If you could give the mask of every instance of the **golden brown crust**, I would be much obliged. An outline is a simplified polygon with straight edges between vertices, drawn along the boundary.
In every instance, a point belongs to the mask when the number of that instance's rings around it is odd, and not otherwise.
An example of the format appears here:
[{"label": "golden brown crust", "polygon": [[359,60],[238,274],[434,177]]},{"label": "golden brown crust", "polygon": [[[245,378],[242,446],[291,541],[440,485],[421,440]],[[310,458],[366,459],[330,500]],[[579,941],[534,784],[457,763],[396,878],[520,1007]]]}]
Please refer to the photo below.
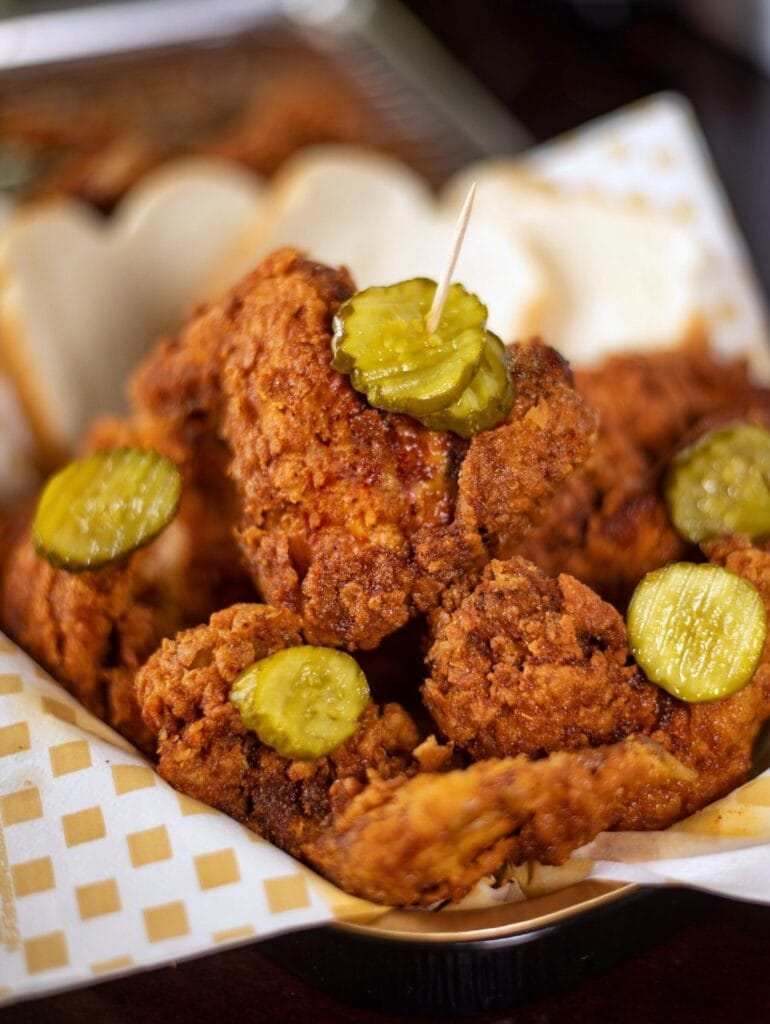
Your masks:
[{"label": "golden brown crust", "polygon": [[[534,681],[539,729],[552,729],[554,743],[565,745],[544,757],[487,757],[463,769],[450,769],[451,752],[429,739],[417,747],[417,730],[402,708],[390,704],[381,713],[370,703],[355,735],[330,756],[311,762],[288,761],[263,745],[244,726],[227,697],[234,677],[254,660],[301,639],[300,620],[288,610],[243,604],[213,616],[210,623],[165,642],[138,675],[138,691],[149,723],[159,734],[160,773],[177,787],[228,812],[358,896],[396,905],[429,905],[438,900],[461,898],[478,879],[497,870],[507,861],[558,864],[602,830],[663,828],[721,795],[744,778],[759,723],[770,714],[769,643],[754,679],[737,695],[706,705],[685,705],[645,682],[627,662],[625,631],[617,613],[573,579],[550,580],[517,557],[508,563],[492,562],[480,586],[448,621],[442,645],[454,625],[469,649],[439,651],[446,664],[467,659],[477,674],[471,685],[488,681],[502,664],[504,678],[513,659],[533,664],[513,706],[523,719]],[[770,554],[738,539],[721,539],[708,547],[711,558],[754,581],[770,607]],[[498,662],[483,672],[473,660],[473,649],[486,649]],[[483,708],[504,718],[498,690]],[[603,727],[626,737],[597,746]],[[514,713],[508,726],[528,736]]]},{"label": "golden brown crust", "polygon": [[547,511],[549,501],[560,486],[590,455],[596,436],[597,419],[594,410],[582,400],[575,390],[568,365],[556,351],[537,341],[511,349],[512,377],[517,390],[515,404],[504,424],[473,437],[460,471],[457,504],[457,519],[466,531],[477,533],[483,538],[491,555],[504,558]]},{"label": "golden brown crust", "polygon": [[634,740],[591,750],[560,752],[536,762],[524,757],[481,761],[464,770],[448,770],[450,752],[430,739],[417,746],[418,734],[410,718],[397,704],[379,710],[370,702],[354,735],[329,756],[309,762],[287,760],[268,748],[245,728],[229,698],[231,683],[254,660],[301,641],[298,618],[292,612],[263,605],[239,605],[211,617],[209,624],[189,630],[164,643],[139,672],[136,688],[149,725],[158,735],[159,771],[173,786],[220,809],[312,865],[348,891],[384,903],[411,905],[460,898],[479,878],[500,868],[506,859],[538,858],[556,864],[602,829],[614,826],[626,806],[651,792],[675,786],[686,772],[657,746]]},{"label": "golden brown crust", "polygon": [[93,572],[73,573],[56,569],[35,553],[32,540],[33,502],[9,520],[6,535],[8,539],[0,585],[0,621],[2,628],[95,713],[146,751],[154,750],[154,738],[143,721],[134,695],[134,675],[164,637],[209,615],[213,609],[254,592],[230,534],[228,483],[221,467],[221,449],[214,438],[200,437],[194,446],[179,444],[163,436],[116,420],[104,419],[95,423],[82,448],[87,452],[127,443],[157,448],[178,464],[184,482],[179,515],[153,543],[117,564]]},{"label": "golden brown crust", "polygon": [[645,355],[612,356],[597,370],[576,372],[576,387],[590,405],[600,412],[600,427],[597,445],[584,467],[570,477],[554,499],[543,522],[528,535],[517,550],[552,575],[564,572],[576,577],[619,607],[624,607],[637,583],[646,572],[672,561],[698,557],[698,551],[685,543],[674,530],[663,499],[661,482],[668,460],[677,448],[713,424],[734,418],[770,422],[770,390],[751,384],[744,361],[718,362],[705,344],[694,344],[677,349]]},{"label": "golden brown crust", "polygon": [[331,824],[303,848],[307,860],[347,891],[385,904],[429,906],[437,901],[461,899],[480,878],[498,871],[507,860],[519,863],[532,859],[555,864],[562,863],[572,851],[617,822],[625,805],[645,796],[648,791],[669,787],[685,773],[677,762],[648,740],[630,739],[608,747],[556,753],[535,762],[523,757],[482,760],[461,771],[419,774],[409,779],[375,780],[336,815]]},{"label": "golden brown crust", "polygon": [[242,507],[236,537],[258,588],[267,602],[290,608],[301,616],[308,641],[370,650],[413,617],[436,606],[445,587],[483,567],[490,555],[520,539],[564,478],[588,456],[595,427],[594,416],[574,392],[566,365],[550,348],[536,344],[513,351],[513,367],[519,396],[507,422],[466,442],[453,434],[430,431],[410,417],[374,410],[330,364],[333,315],[354,288],[347,274],[314,264],[291,249],[271,255],[220,303],[203,309],[179,337],[164,344],[137,375],[134,392],[141,420],[176,435],[193,430],[215,430],[231,452],[228,471],[237,488]]},{"label": "golden brown crust", "polygon": [[[681,805],[673,815],[656,807],[641,806],[628,813],[622,824],[624,828],[652,828],[663,827],[719,798],[744,781],[751,767],[752,750],[761,725],[770,715],[770,637],[769,633],[757,670],[748,685],[729,698],[702,704],[686,704],[661,691],[656,725],[650,736],[697,773],[697,780],[683,792]],[[704,551],[714,564],[722,565],[748,580],[758,589],[770,617],[770,552],[752,544],[743,537],[719,537],[704,545]]]},{"label": "golden brown crust", "polygon": [[[506,563],[491,563],[480,585],[455,608],[441,612],[429,658],[432,673],[424,688],[427,704],[448,737],[478,756],[493,756],[523,750],[531,754],[612,741],[630,733],[644,733],[683,764],[692,774],[637,795],[625,808],[616,826],[625,829],[661,829],[720,797],[745,780],[751,765],[752,748],[762,722],[770,716],[770,638],[752,680],[742,690],[724,699],[702,704],[685,703],[646,681],[637,668],[629,664],[625,625],[613,610],[580,584],[565,575],[553,582],[518,557]],[[770,552],[742,538],[721,537],[703,546],[710,559],[745,577],[757,587],[770,614]]]},{"label": "golden brown crust", "polygon": [[515,557],[505,562],[494,561],[485,569],[481,582],[453,613],[444,617],[427,657],[430,674],[421,693],[441,732],[476,758],[525,754],[535,757],[551,751],[614,743],[633,733],[650,731],[656,718],[658,688],[647,682],[631,661],[624,623],[615,609],[573,578],[564,575],[553,581],[526,560]]},{"label": "golden brown crust", "polygon": [[[142,744],[156,738],[160,772],[171,784],[240,820],[352,892],[383,902],[421,905],[458,897],[508,859],[558,863],[603,828],[662,828],[725,792],[745,776],[759,723],[770,714],[769,650],[753,679],[739,694],[710,705],[685,705],[649,684],[630,661],[625,629],[617,612],[568,574],[551,580],[513,551],[566,480],[556,504],[564,520],[547,522],[533,543],[542,561],[566,559],[620,588],[649,561],[680,552],[655,487],[663,457],[699,414],[718,415],[725,388],[761,407],[767,393],[720,378],[705,355],[680,353],[651,363],[619,363],[605,381],[584,384],[603,407],[602,439],[585,473],[569,477],[589,453],[597,423],[560,357],[539,342],[512,351],[518,398],[506,422],[467,441],[372,408],[329,365],[332,317],[353,287],[349,277],[285,250],[274,254],[220,302],[201,308],[182,334],[163,343],[135,378],[136,419],[130,424],[102,423],[91,436],[90,447],[140,438],[176,460],[186,485],[179,519],[159,539],[118,566],[77,576],[56,571],[35,557],[28,535],[9,528],[10,560],[0,598],[0,610],[10,631],[89,706]],[[245,728],[229,697],[232,681],[252,661],[305,640],[368,650],[426,611],[434,632],[425,700],[445,734],[479,761],[460,770],[454,747],[423,736],[400,704],[367,705],[355,734],[329,756],[310,762],[284,759]],[[705,554],[755,582],[770,607],[770,554],[739,539],[718,538]],[[220,605],[244,582],[238,555],[273,606],[240,602],[156,647],[162,638]],[[649,401],[640,413],[637,392],[632,415],[624,405],[631,384]]]},{"label": "golden brown crust", "polygon": [[158,736],[159,773],[175,787],[228,813],[294,855],[301,856],[301,846],[331,819],[333,783],[339,781],[345,797],[361,789],[371,771],[386,777],[405,772],[419,738],[410,717],[396,705],[387,705],[381,712],[371,702],[362,715],[356,733],[329,756],[308,762],[286,759],[260,742],[243,724],[228,695],[234,679],[246,666],[280,649],[302,643],[299,620],[291,611],[262,605],[241,604],[213,615],[208,624],[181,633],[172,641],[165,641],[137,676],[137,693],[149,726]]},{"label": "golden brown crust", "polygon": [[136,671],[155,648],[162,636],[173,632],[182,625],[177,606],[168,603],[161,583],[156,588],[151,571],[152,552],[148,549],[137,554],[125,565],[77,574],[56,570],[36,554],[28,531],[13,551],[6,565],[0,603],[3,629],[91,711],[148,752],[154,748],[153,736],[142,721],[134,695],[133,682]]}]

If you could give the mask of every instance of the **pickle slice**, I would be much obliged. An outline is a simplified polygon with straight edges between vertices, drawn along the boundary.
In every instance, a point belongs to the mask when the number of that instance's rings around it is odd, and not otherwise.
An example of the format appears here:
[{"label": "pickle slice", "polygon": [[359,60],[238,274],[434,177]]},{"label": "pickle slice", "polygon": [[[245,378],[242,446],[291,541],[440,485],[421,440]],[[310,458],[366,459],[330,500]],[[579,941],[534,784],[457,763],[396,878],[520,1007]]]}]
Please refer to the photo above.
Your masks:
[{"label": "pickle slice", "polygon": [[689,702],[705,702],[728,696],[747,684],[756,670],[766,638],[767,616],[760,594],[750,582],[725,568],[708,564],[674,563],[645,575],[636,589],[630,603],[627,618],[629,641],[634,657],[649,679],[676,697]]},{"label": "pickle slice", "polygon": [[42,493],[33,523],[33,540],[37,552],[54,566],[74,572],[93,569],[117,560],[156,537],[173,518],[178,510],[181,494],[181,478],[174,464],[156,451],[130,447],[119,447],[111,450],[97,452],[83,459],[71,462],[49,480]]},{"label": "pickle slice", "polygon": [[409,414],[417,418],[447,407],[458,399],[474,377],[482,359],[487,310],[477,297],[455,283],[449,289],[437,331],[429,334],[425,322],[437,285],[428,279],[416,278],[386,287],[373,287],[354,294],[340,309],[335,319],[332,343],[333,368],[350,375],[353,387],[365,394],[372,405],[385,410]]},{"label": "pickle slice", "polygon": [[757,537],[770,532],[770,432],[758,426],[745,423],[734,423],[711,431],[674,456],[665,483],[665,494],[671,518],[679,534],[690,542],[699,543],[721,532],[739,533]]},{"label": "pickle slice", "polygon": [[351,656],[337,649],[308,646],[298,646],[283,649],[249,666],[236,679],[231,688],[230,699],[237,709],[246,728],[254,731],[261,741],[285,757],[307,760],[319,758],[333,751],[355,731],[358,720],[369,699],[369,688],[363,671]]},{"label": "pickle slice", "polygon": [[422,422],[432,429],[453,432],[466,439],[481,431],[495,425],[506,417],[514,402],[515,392],[509,373],[505,348],[501,340],[490,332],[485,332],[485,343],[481,362],[476,373],[457,401],[445,409],[424,417]]}]

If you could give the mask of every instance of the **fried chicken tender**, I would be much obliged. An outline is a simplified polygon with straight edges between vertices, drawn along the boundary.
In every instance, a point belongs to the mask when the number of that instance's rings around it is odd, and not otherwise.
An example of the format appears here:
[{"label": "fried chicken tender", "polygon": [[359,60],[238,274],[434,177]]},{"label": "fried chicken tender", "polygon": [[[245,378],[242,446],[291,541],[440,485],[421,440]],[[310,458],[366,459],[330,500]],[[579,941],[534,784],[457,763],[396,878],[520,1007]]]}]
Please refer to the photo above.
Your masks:
[{"label": "fried chicken tender", "polygon": [[571,852],[605,830],[618,826],[626,807],[686,780],[691,773],[649,739],[633,738],[611,746],[557,753],[536,761],[524,757],[482,760],[464,769],[383,780],[375,779],[348,803],[304,850],[306,860],[346,891],[384,904],[429,906],[439,901],[461,899],[479,879],[497,871],[507,862],[522,863],[532,859],[551,864],[562,864]]},{"label": "fried chicken tender", "polygon": [[31,527],[34,510],[28,503],[20,516],[10,516],[9,542],[0,583],[0,621],[2,628],[96,715],[106,721],[144,750],[154,751],[154,738],[142,719],[134,692],[134,675],[164,637],[209,615],[214,608],[254,592],[239,563],[237,550],[219,514],[227,505],[226,489],[210,494],[206,488],[219,454],[201,446],[194,449],[144,434],[119,421],[105,420],[95,425],[84,447],[85,451],[137,443],[158,448],[176,462],[184,479],[180,513],[159,537],[121,562],[92,572],[73,573],[54,568],[34,551]]},{"label": "fried chicken tender", "polygon": [[[625,627],[617,612],[578,582],[564,575],[552,581],[519,557],[504,563],[491,563],[478,587],[452,613],[444,613],[427,659],[432,673],[423,688],[426,702],[446,737],[475,754],[488,757],[578,748],[609,743],[634,734],[646,734],[693,773],[669,786],[648,790],[644,798],[628,804],[616,827],[635,829],[662,828],[706,805],[743,782],[750,768],[752,748],[761,725],[770,715],[770,639],[752,680],[736,694],[710,703],[694,704],[679,700],[648,681],[631,661]],[[755,584],[770,614],[770,552],[752,546],[747,539],[722,537],[704,546],[708,557]]]},{"label": "fried chicken tender", "polygon": [[333,789],[338,781],[346,795],[360,791],[371,771],[381,778],[399,776],[416,763],[412,754],[419,742],[417,730],[409,715],[395,703],[380,710],[371,701],[362,714],[356,733],[329,755],[313,761],[288,760],[260,742],[256,734],[245,727],[228,694],[237,675],[250,664],[283,648],[303,643],[299,618],[289,610],[251,604],[239,604],[213,615],[209,623],[186,631],[163,643],[137,675],[137,692],[147,724],[158,736],[158,771],[172,786],[229,814],[296,857],[301,857],[303,845],[328,824],[333,812]]},{"label": "fried chicken tender", "polygon": [[466,442],[453,434],[430,431],[410,417],[374,410],[329,363],[333,315],[354,289],[348,274],[314,264],[291,249],[271,255],[221,302],[202,309],[179,336],[164,343],[137,375],[134,392],[139,418],[169,436],[212,428],[230,450],[229,471],[242,503],[236,538],[257,586],[266,601],[298,613],[309,642],[369,650],[415,615],[435,607],[445,586],[481,569],[491,556],[516,544],[562,481],[588,455],[595,430],[595,417],[573,390],[568,369],[557,355],[542,345],[524,346],[514,351],[514,373],[519,389],[515,406],[505,423]]},{"label": "fried chicken tender", "polygon": [[564,575],[552,580],[524,558],[514,557],[505,562],[493,561],[486,567],[481,582],[453,613],[442,616],[427,657],[430,674],[422,688],[423,699],[440,730],[476,758],[524,753],[534,758],[552,751],[614,743],[635,732],[650,732],[656,720],[658,688],[649,683],[631,660],[625,627],[619,612],[574,578]]},{"label": "fried chicken tender", "polygon": [[770,423],[770,390],[751,383],[744,361],[718,362],[704,343],[651,354],[612,356],[600,368],[575,373],[576,388],[600,415],[599,439],[588,462],[567,480],[550,505],[546,517],[524,540],[517,551],[555,577],[562,571],[576,577],[619,607],[624,607],[639,579],[647,572],[673,561],[696,558],[699,553],[678,537],[669,517],[660,484],[670,457],[680,446],[717,423],[737,419]]}]

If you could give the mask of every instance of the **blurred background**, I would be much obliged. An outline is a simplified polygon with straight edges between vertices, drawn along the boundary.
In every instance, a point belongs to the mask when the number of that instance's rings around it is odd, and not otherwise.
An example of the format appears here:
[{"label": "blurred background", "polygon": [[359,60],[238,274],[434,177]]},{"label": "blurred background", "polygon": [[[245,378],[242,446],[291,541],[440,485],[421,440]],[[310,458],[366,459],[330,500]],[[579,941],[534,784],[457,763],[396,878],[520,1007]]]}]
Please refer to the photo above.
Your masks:
[{"label": "blurred background", "polygon": [[[62,21],[64,5],[45,0],[0,0],[0,187],[14,193],[84,189],[85,159],[94,187],[86,198],[107,209],[129,181],[157,160],[200,144],[268,173],[294,146],[327,138],[375,142],[399,153],[437,182],[472,156],[523,149],[651,93],[674,89],[691,100],[765,287],[770,290],[770,234],[764,229],[770,213],[770,0],[475,0],[304,0],[135,0],[124,4],[91,3]],[[251,123],[236,99],[250,95],[256,53],[266,81],[292,48],[269,27],[281,19],[294,24],[315,58],[295,65],[290,98],[262,86],[262,104],[244,101]],[[366,99],[363,107],[344,103],[340,88],[327,95],[326,115],[318,114],[317,54],[324,54],[337,86],[346,77]],[[100,71],[100,58],[128,48],[136,55],[113,74],[125,92],[139,92],[142,101],[110,100],[112,113],[105,114],[105,97],[115,92]],[[199,81],[184,61],[175,64],[167,54],[179,42],[203,51]],[[269,153],[253,141],[267,130],[275,136],[278,123],[285,125],[283,147]],[[245,37],[257,30],[270,37],[265,51],[242,45]],[[432,36],[458,64],[448,63],[429,43]],[[67,120],[77,128],[68,133],[55,130]],[[193,98],[186,105],[178,100],[186,90]],[[486,91],[479,94],[463,69]],[[304,95],[297,82],[311,82]],[[136,54],[151,55],[142,66]]]},{"label": "blurred background", "polygon": [[670,0],[661,3],[638,0],[576,0],[572,3],[534,0],[485,1],[470,6],[455,0],[407,0],[409,9],[514,113],[536,140],[546,139],[639,98],[661,90],[675,90],[686,96],[695,108],[719,172],[753,254],[766,291],[770,290],[770,190],[767,185],[770,165],[770,8],[769,0]]}]

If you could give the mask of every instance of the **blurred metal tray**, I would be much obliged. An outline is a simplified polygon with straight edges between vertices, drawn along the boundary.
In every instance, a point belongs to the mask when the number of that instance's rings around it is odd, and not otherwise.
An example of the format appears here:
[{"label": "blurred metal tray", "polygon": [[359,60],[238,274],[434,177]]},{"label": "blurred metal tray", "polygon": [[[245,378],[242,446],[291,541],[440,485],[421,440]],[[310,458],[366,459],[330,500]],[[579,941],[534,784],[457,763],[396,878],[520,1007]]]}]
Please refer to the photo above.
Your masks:
[{"label": "blurred metal tray", "polygon": [[[200,141],[217,121],[226,122],[254,89],[294,67],[341,85],[361,106],[368,122],[357,141],[393,152],[437,185],[468,161],[487,155],[518,152],[529,144],[529,136],[499,103],[459,66],[396,0],[137,0],[16,15],[0,20],[0,194],[19,195],[35,177],[50,171],[52,156],[59,158],[53,125],[72,126],[73,144],[88,146],[87,132],[101,109],[119,109],[130,134],[138,127],[170,149]],[[48,115],[37,129],[30,114]]]}]

